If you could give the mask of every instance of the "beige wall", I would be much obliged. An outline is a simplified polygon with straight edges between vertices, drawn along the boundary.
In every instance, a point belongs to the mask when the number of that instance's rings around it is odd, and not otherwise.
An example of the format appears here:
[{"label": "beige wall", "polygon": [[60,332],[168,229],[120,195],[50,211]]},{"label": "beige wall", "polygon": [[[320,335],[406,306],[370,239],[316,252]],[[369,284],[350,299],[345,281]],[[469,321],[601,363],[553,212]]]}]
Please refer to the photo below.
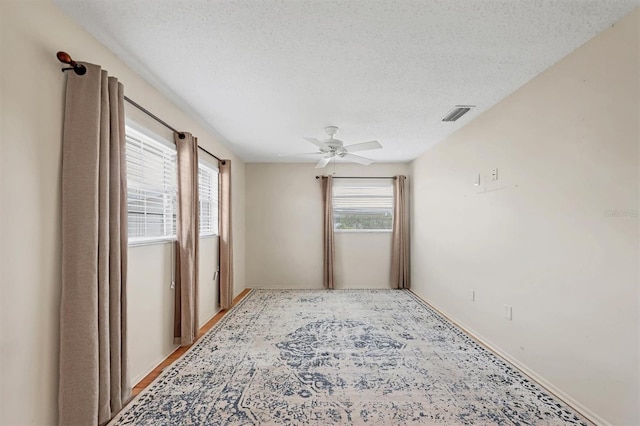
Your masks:
[{"label": "beige wall", "polygon": [[[335,288],[391,288],[390,278],[392,232],[360,232],[338,231],[334,233],[335,239]],[[322,257],[322,250],[318,253]]]},{"label": "beige wall", "polygon": [[[639,247],[639,51],[638,34],[639,14],[637,10],[610,29],[602,33],[418,159],[412,164],[412,285],[415,292],[484,339],[537,378],[579,406],[597,420],[617,425],[639,424]],[[512,306],[513,321],[504,318],[504,305]],[[472,186],[474,175],[483,174],[481,187]],[[498,181],[490,181],[491,169],[498,168]],[[475,290],[475,301],[471,302],[469,291]]]},{"label": "beige wall", "polygon": [[173,324],[174,292],[171,288],[172,276],[173,243],[168,242],[160,244],[130,247],[129,252],[128,283],[128,327],[129,365],[132,384],[137,383],[170,354],[175,350],[176,346],[173,342]]},{"label": "beige wall", "polygon": [[[132,384],[137,383],[143,378],[178,347],[174,343],[173,328],[175,292],[171,285],[173,281],[173,263],[174,255],[172,242],[130,247],[128,269],[128,332],[130,372]],[[213,237],[200,238],[199,255],[200,262],[198,303],[199,309],[199,326],[203,325],[219,311],[218,300],[218,279],[213,279],[218,263],[218,237]]]},{"label": "beige wall", "polygon": [[199,275],[198,290],[199,328],[207,322],[219,311],[218,288],[219,281],[215,273],[219,265],[218,256],[218,236],[200,238],[199,247]]},{"label": "beige wall", "polygon": [[[57,387],[60,281],[60,259],[61,141],[65,78],[55,57],[57,50],[67,50],[74,58],[100,64],[124,83],[126,94],[177,128],[192,132],[207,150],[233,161],[233,207],[235,294],[245,287],[244,254],[244,163],[236,157],[205,128],[186,115],[128,68],[110,52],[65,16],[47,0],[5,1],[0,2],[0,31],[2,56],[10,59],[0,72],[0,258],[0,425],[49,425],[57,423]],[[154,283],[166,271],[166,251],[159,245],[153,258],[160,260],[142,274],[131,265],[131,301],[138,305],[140,315],[131,319],[133,335],[141,335],[141,319],[146,309],[151,316],[165,308],[171,296],[165,283]],[[151,319],[160,327],[148,330],[144,338],[154,342],[149,353],[135,352],[131,362],[138,372],[145,370],[149,358],[170,348],[159,334],[166,325],[167,317]],[[132,262],[148,257],[135,247],[131,252]],[[160,293],[146,293],[152,287]]]},{"label": "beige wall", "polygon": [[[333,165],[321,170],[315,169],[312,163],[297,164],[285,163],[248,163],[246,167],[247,191],[247,281],[249,287],[322,288],[322,199],[320,182],[315,179],[316,175],[333,173]],[[391,233],[363,233],[337,232],[335,236],[336,252],[336,288],[390,288],[390,259]],[[408,173],[408,163],[373,164],[368,166],[341,163],[336,165],[336,176],[390,176]]]}]

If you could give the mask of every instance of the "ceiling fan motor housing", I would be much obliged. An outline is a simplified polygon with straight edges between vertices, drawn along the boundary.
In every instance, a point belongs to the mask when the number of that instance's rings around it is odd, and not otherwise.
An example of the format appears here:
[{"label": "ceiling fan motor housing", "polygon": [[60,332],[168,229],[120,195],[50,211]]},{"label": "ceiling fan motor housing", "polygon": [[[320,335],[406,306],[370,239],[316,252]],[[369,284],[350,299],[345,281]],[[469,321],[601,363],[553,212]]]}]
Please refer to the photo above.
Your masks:
[{"label": "ceiling fan motor housing", "polygon": [[344,155],[346,151],[343,146],[343,142],[339,140],[334,138],[334,136],[338,130],[338,126],[325,126],[325,131],[330,138],[324,141],[324,146],[320,150],[327,157],[332,157],[336,155]]},{"label": "ceiling fan motor housing", "polygon": [[336,139],[330,139],[324,142],[324,146],[319,150],[326,154],[339,155],[347,152],[345,149],[342,142]]}]

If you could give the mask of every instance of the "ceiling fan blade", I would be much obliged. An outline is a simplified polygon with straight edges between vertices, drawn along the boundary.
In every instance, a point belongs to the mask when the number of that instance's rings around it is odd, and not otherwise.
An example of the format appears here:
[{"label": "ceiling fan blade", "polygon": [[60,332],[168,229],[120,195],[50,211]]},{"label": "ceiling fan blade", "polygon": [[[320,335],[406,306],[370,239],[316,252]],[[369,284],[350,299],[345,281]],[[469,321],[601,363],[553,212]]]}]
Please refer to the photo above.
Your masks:
[{"label": "ceiling fan blade", "polygon": [[319,147],[323,147],[324,145],[325,144],[321,141],[315,138],[308,138],[306,137],[302,139],[304,139],[310,142]]},{"label": "ceiling fan blade", "polygon": [[366,150],[379,149],[383,148],[381,144],[377,141],[373,141],[363,142],[345,146],[344,148],[348,150],[346,151],[353,152],[362,151]]},{"label": "ceiling fan blade", "polygon": [[331,158],[332,157],[324,157],[317,163],[315,167],[316,169],[321,168],[323,168],[330,162]]},{"label": "ceiling fan blade", "polygon": [[317,152],[306,153],[302,153],[286,154],[278,154],[279,157],[292,157],[309,156],[318,155],[323,153],[319,151],[315,151]]},{"label": "ceiling fan blade", "polygon": [[348,161],[364,165],[368,165],[374,162],[373,161],[373,160],[360,156],[348,153],[341,157],[341,158]]}]

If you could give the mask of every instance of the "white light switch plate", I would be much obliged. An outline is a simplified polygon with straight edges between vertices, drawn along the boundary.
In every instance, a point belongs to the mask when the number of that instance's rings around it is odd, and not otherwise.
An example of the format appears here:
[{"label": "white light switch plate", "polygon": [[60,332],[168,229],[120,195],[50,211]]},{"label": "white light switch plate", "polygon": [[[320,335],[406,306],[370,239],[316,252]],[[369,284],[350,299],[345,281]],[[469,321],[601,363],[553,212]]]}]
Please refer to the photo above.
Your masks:
[{"label": "white light switch plate", "polygon": [[506,319],[511,320],[512,320],[512,307],[508,305],[504,305],[504,314]]}]

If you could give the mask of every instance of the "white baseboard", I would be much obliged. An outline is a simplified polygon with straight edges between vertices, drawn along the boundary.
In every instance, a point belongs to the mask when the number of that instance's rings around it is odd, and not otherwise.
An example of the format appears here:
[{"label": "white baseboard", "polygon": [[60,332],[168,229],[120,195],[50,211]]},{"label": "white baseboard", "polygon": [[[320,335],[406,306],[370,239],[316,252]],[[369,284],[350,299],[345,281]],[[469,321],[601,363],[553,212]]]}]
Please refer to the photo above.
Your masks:
[{"label": "white baseboard", "polygon": [[449,321],[471,336],[479,343],[510,364],[546,390],[578,412],[596,425],[601,426],[612,426],[610,423],[558,388],[512,356],[465,324],[456,319],[442,308],[418,295],[410,290],[414,295],[431,307]]}]

